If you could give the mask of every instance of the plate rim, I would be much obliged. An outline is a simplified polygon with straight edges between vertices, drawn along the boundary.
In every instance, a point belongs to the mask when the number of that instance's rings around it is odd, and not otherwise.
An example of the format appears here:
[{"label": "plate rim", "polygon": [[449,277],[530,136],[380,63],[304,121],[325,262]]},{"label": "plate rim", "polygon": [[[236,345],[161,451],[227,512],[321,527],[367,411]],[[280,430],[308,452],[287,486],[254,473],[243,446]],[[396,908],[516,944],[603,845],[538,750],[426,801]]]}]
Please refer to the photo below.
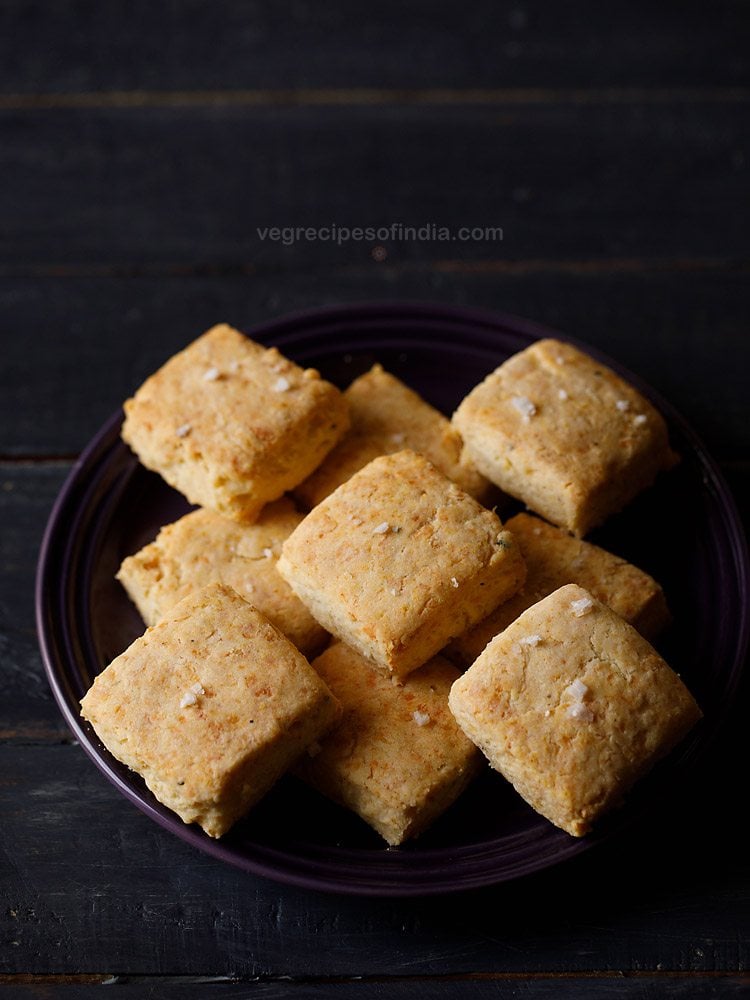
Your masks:
[{"label": "plate rim", "polygon": [[[72,711],[57,673],[54,629],[47,623],[47,598],[62,513],[71,501],[82,474],[97,457],[99,450],[105,456],[117,445],[122,414],[120,407],[102,424],[74,462],[50,510],[39,551],[35,584],[35,613],[38,639],[47,679],[59,709],[73,735],[101,773],[128,800],[159,825],[194,848],[246,872],[302,888],[354,896],[402,898],[449,894],[512,881],[559,866],[620,834],[638,818],[621,820],[616,830],[571,840],[567,850],[549,860],[528,864],[523,871],[495,875],[486,871],[464,873],[459,880],[424,882],[373,885],[335,880],[334,876],[294,871],[239,853],[223,840],[213,840],[193,826],[175,824],[176,816],[163,814],[121,778],[109,761],[93,743],[81,719]],[[712,485],[725,516],[725,528],[734,558],[737,592],[747,596],[750,573],[750,557],[744,527],[734,497],[718,465],[688,421],[659,392],[620,363],[593,346],[536,321],[503,312],[417,300],[368,301],[303,308],[257,324],[245,331],[263,343],[276,336],[279,346],[293,346],[318,325],[329,325],[333,322],[392,321],[457,322],[489,332],[505,332],[532,340],[554,337],[575,345],[614,369],[648,397],[688,441],[703,469],[710,474]],[[750,641],[750,616],[745,615],[740,622],[733,666],[723,690],[729,695],[724,714],[729,712],[742,679],[742,669]],[[717,724],[700,747],[703,754],[719,735]],[[431,849],[438,853],[451,852],[448,847]]]}]

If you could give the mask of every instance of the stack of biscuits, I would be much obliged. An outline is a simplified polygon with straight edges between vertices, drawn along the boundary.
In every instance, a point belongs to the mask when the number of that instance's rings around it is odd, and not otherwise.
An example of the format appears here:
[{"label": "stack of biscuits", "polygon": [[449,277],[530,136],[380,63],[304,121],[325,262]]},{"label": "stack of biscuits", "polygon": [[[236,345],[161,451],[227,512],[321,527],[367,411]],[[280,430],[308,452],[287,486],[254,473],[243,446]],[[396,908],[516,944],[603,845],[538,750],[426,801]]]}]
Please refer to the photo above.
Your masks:
[{"label": "stack of biscuits", "polygon": [[[226,325],[214,327],[170,360],[126,402],[122,436],[143,462],[198,508],[162,530],[151,544],[124,559],[118,576],[149,628],[99,675],[82,702],[82,713],[114,756],[139,773],[158,800],[214,838],[224,835],[288,770],[357,814],[393,846],[418,835],[450,806],[489,760],[536,811],[573,836],[583,835],[701,716],[685,685],[648,643],[670,620],[662,589],[648,574],[581,538],[625,505],[674,462],[663,418],[632,386],[576,348],[555,340],[540,341],[506,361],[462,401],[451,422],[378,364],[343,391]],[[528,508],[503,524],[491,504],[505,495]]]}]

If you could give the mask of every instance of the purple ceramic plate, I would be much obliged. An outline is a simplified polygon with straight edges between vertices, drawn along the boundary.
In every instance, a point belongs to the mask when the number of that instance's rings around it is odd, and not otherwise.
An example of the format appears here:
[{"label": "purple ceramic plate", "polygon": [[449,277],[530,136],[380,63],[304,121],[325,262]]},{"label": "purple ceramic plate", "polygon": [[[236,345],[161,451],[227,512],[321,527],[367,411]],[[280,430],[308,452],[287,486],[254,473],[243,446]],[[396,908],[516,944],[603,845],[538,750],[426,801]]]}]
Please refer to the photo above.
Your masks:
[{"label": "purple ceramic plate", "polygon": [[[488,770],[421,839],[400,849],[389,849],[365,824],[289,777],[223,839],[215,842],[158,804],[138,776],[113,759],[78,714],[78,703],[97,673],[143,631],[142,621],[113,577],[123,557],[152,539],[160,527],[188,510],[185,500],[138,464],[119,438],[120,412],[101,429],[74,467],[52,511],[41,552],[36,594],[39,637],[50,683],[66,722],[96,765],[127,798],[163,827],[206,853],[251,872],[301,886],[360,895],[405,896],[454,891],[503,882],[555,865],[588,849],[661,806],[663,799],[680,785],[718,732],[734,697],[748,640],[748,556],[740,522],[724,480],[696,436],[674,410],[638,379],[607,358],[601,358],[635,384],[665,414],[681,464],[591,538],[652,573],[663,583],[676,623],[659,648],[692,689],[705,710],[705,719],[679,748],[633,791],[626,805],[584,840],[571,838],[532,812],[500,777]],[[369,304],[299,313],[247,331],[255,340],[277,345],[296,362],[314,366],[342,388],[378,360],[448,415],[471,388],[504,359],[543,336],[560,335],[518,318],[425,304]]]}]

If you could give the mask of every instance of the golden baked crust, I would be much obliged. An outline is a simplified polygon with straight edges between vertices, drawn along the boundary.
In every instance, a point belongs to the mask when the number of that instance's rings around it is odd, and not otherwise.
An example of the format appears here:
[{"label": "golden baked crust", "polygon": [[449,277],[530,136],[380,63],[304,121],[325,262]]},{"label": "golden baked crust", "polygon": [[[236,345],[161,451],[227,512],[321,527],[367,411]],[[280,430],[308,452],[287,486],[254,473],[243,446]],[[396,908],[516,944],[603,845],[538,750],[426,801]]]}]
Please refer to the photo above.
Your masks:
[{"label": "golden baked crust", "polygon": [[325,628],[387,671],[401,677],[420,666],[456,636],[518,590],[525,576],[525,566],[511,533],[503,530],[499,519],[452,483],[424,458],[409,450],[373,460],[314,509],[284,543],[277,569]]},{"label": "golden baked crust", "polygon": [[144,465],[160,473],[168,483],[183,493],[190,501],[240,521],[252,521],[265,503],[276,499],[306,478],[328,453],[348,427],[347,404],[340,392],[311,369],[303,370],[272,348],[267,350],[224,323],[214,327],[176,355],[144,383],[132,399],[126,400],[122,435]]},{"label": "golden baked crust", "polygon": [[681,680],[638,632],[581,587],[567,584],[529,609],[489,644],[471,668],[452,686],[449,701],[452,712],[467,735],[535,810],[575,837],[586,834],[600,814],[618,803],[633,783],[676,744],[701,717],[700,709]]},{"label": "golden baked crust", "polygon": [[665,422],[655,408],[625,381],[603,365],[567,344],[548,338],[509,358],[462,401],[453,419],[477,468],[502,489],[551,521],[581,536],[621,508],[652,483],[659,471],[673,463]]},{"label": "golden baked crust", "polygon": [[487,499],[493,487],[474,467],[464,453],[463,443],[457,431],[445,417],[397,378],[376,364],[365,374],[355,380],[344,393],[350,409],[351,429],[312,475],[295,490],[295,495],[307,509],[314,507],[349,478],[376,457],[408,448],[423,455],[456,484],[480,501]]},{"label": "golden baked crust", "polygon": [[448,708],[448,693],[459,672],[438,655],[407,678],[402,687],[394,684],[351,648],[336,642],[312,663],[343,707],[342,721],[315,747],[302,756],[296,772],[325,795],[357,813],[393,846],[420,834],[453,803],[481,767],[483,757],[461,731]]},{"label": "golden baked crust", "polygon": [[147,625],[154,625],[172,606],[192,592],[213,582],[221,582],[231,587],[264,615],[307,656],[323,648],[327,634],[276,571],[276,564],[283,542],[303,519],[287,497],[265,506],[254,523],[247,525],[226,519],[206,509],[196,510],[162,529],[154,541],[123,561],[117,576],[136,605]]},{"label": "golden baked crust", "polygon": [[258,612],[227,587],[213,583],[183,600],[99,674],[81,703],[81,711],[112,755],[140,774],[157,799],[178,814],[185,823],[198,823],[211,837],[219,837],[255,804],[311,743],[321,738],[340,713],[338,704],[317,674],[293,645]]},{"label": "golden baked crust", "polygon": [[662,588],[651,576],[631,564],[601,548],[572,537],[564,531],[533,516],[522,513],[506,521],[505,528],[512,532],[520,548],[527,567],[526,581],[520,592],[502,604],[485,619],[451,642],[444,652],[455,664],[465,668],[471,664],[494,636],[501,632],[524,611],[565,584],[575,583],[587,590],[637,629],[645,637],[651,639],[670,622],[670,617]]}]

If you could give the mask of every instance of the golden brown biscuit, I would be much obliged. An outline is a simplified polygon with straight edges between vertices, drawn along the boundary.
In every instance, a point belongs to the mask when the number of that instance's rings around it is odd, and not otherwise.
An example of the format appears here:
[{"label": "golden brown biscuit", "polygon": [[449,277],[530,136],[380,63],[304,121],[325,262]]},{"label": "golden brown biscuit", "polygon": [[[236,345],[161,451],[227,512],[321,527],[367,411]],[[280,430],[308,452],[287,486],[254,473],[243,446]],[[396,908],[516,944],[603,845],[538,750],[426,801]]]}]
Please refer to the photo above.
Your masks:
[{"label": "golden brown biscuit", "polygon": [[474,467],[465,455],[460,435],[446,418],[401,381],[376,364],[370,371],[355,380],[344,393],[350,409],[351,429],[329,454],[318,469],[295,490],[295,496],[310,510],[374,458],[408,448],[423,455],[456,484],[480,501],[487,499],[493,487]]},{"label": "golden brown biscuit", "polygon": [[296,772],[324,794],[358,814],[393,846],[420,834],[453,803],[481,767],[482,758],[475,746],[464,736],[448,708],[448,692],[459,673],[439,655],[408,677],[403,686],[395,685],[355,651],[337,642],[312,663],[343,707],[343,721],[301,759]]},{"label": "golden brown biscuit", "polygon": [[324,627],[388,672],[403,677],[435,655],[450,638],[461,633],[518,590],[525,576],[525,566],[511,533],[503,530],[499,518],[457,487],[424,458],[409,450],[375,459],[316,507],[284,543],[277,569]]},{"label": "golden brown biscuit", "polygon": [[321,738],[339,715],[338,703],[304,657],[267,619],[226,586],[214,583],[184,599],[100,673],[81,703],[81,710],[111,754],[141,775],[156,798],[179,815],[185,823],[198,823],[211,837],[219,837],[255,804],[311,743]]},{"label": "golden brown biscuit", "polygon": [[240,521],[252,521],[264,505],[300,483],[313,471],[348,428],[347,404],[338,389],[320,378],[316,370],[299,368],[273,348],[266,349],[225,324],[214,327],[168,361],[125,404],[125,420],[121,434],[145,466],[160,473],[168,483],[183,493],[190,501]]},{"label": "golden brown biscuit", "polygon": [[452,687],[449,704],[461,728],[530,805],[556,825],[574,836],[584,835],[604,811],[619,803],[631,785],[682,738],[702,715],[686,686],[639,633],[581,587],[567,584],[526,611],[490,643],[471,668]]},{"label": "golden brown biscuit", "polygon": [[192,592],[212,582],[221,582],[231,587],[262,613],[307,656],[321,650],[326,638],[326,633],[277,572],[276,565],[283,542],[303,518],[288,498],[283,498],[264,507],[256,521],[249,525],[231,521],[205,509],[193,511],[174,523],[162,528],[155,541],[123,561],[117,576],[138,608],[147,625],[153,625],[176,603]]},{"label": "golden brown biscuit", "polygon": [[663,417],[635,389],[608,368],[568,344],[548,338],[509,358],[462,401],[453,419],[466,444],[467,451],[480,471],[500,488],[552,522],[582,536],[624,505],[653,482],[658,472],[674,462]]},{"label": "golden brown biscuit", "polygon": [[670,617],[662,588],[651,576],[620,558],[599,547],[572,537],[565,532],[535,517],[522,513],[506,521],[505,528],[512,532],[520,548],[527,567],[527,577],[522,590],[497,608],[485,619],[450,643],[444,652],[457,665],[466,668],[474,661],[493,637],[501,632],[525,610],[567,583],[575,583],[586,589],[631,624],[645,637],[651,639],[670,622]]}]

